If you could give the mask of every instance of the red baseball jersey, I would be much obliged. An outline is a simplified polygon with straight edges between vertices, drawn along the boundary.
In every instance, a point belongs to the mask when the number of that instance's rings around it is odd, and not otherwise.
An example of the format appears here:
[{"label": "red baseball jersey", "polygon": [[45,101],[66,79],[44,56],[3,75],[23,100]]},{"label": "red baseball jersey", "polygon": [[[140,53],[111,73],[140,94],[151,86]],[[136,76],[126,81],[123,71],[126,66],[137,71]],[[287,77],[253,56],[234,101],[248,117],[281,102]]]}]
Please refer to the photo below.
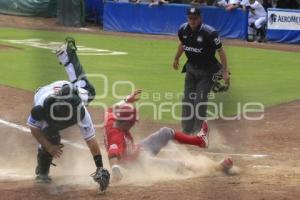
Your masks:
[{"label": "red baseball jersey", "polygon": [[116,157],[123,161],[131,161],[136,159],[139,153],[139,148],[136,144],[135,146],[133,138],[129,131],[126,132],[117,128],[114,127],[114,123],[116,119],[113,113],[113,109],[109,108],[106,113],[105,130],[105,143],[109,158]]}]

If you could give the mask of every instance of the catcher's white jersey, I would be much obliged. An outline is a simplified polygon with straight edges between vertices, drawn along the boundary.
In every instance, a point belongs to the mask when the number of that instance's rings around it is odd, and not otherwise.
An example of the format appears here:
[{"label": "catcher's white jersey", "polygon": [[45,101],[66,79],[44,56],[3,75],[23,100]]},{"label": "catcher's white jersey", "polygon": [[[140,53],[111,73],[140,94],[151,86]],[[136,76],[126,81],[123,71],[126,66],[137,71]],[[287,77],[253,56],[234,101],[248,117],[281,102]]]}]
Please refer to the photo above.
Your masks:
[{"label": "catcher's white jersey", "polygon": [[63,87],[62,86],[66,84],[70,84],[70,82],[62,80],[61,81],[57,81],[50,84],[42,87],[37,90],[34,96],[34,100],[33,104],[34,106],[38,106],[38,105],[42,106],[46,98],[50,95],[56,94],[54,93]]},{"label": "catcher's white jersey", "polygon": [[[34,100],[33,105],[35,106],[39,106],[37,105],[43,106],[43,104],[46,98],[50,95],[51,95],[55,94],[57,90],[58,90],[65,84],[71,84],[70,82],[66,81],[57,81],[45,86],[38,89],[34,97]],[[85,140],[89,140],[95,137],[95,131],[91,117],[87,109],[84,107],[85,111],[85,115],[83,119],[78,123],[78,125],[81,131],[82,135]],[[30,127],[37,128],[42,130],[48,126],[47,122],[43,120],[44,121],[39,121],[35,120],[31,115],[28,118],[27,123]]]}]

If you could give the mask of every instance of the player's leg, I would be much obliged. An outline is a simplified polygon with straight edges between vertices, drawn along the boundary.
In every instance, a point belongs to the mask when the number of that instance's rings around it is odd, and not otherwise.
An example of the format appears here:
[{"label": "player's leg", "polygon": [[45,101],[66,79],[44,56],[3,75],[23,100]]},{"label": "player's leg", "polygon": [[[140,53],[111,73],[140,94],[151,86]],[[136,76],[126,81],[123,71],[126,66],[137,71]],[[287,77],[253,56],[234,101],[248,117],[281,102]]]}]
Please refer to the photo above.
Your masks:
[{"label": "player's leg", "polygon": [[[37,157],[37,166],[35,172],[37,176],[36,179],[37,182],[46,183],[50,182],[51,180],[51,178],[49,176],[50,168],[53,158],[46,150],[43,146],[39,145]],[[43,132],[50,143],[54,145],[60,145],[60,142],[61,138],[58,131],[54,130],[52,130],[49,128],[45,128],[43,131]]]},{"label": "player's leg", "polygon": [[80,92],[80,96],[85,103],[92,101],[94,98],[96,93],[94,87],[88,80],[82,65],[81,65],[80,61],[76,52],[78,50],[77,49],[74,38],[68,37],[66,39],[66,44],[64,44],[61,48],[57,50],[56,54],[60,63],[62,63],[69,78],[70,82],[72,82],[76,88],[81,88]]},{"label": "player's leg", "polygon": [[95,99],[96,93],[94,86],[90,83],[86,77],[85,77],[83,78],[82,78],[74,84],[78,89],[78,93],[80,97],[83,101],[86,104],[90,102]]},{"label": "player's leg", "polygon": [[213,85],[212,75],[207,73],[200,77],[196,87],[196,92],[197,94],[195,102],[195,115],[194,126],[194,130],[198,132],[201,130],[202,124],[205,119],[207,115],[207,110],[208,96],[211,89]]},{"label": "player's leg", "polygon": [[254,23],[256,19],[252,17],[249,17],[248,22],[248,34],[247,41],[251,42],[255,40],[256,31],[255,29],[255,25]]},{"label": "player's leg", "polygon": [[154,155],[158,154],[163,147],[167,145],[168,142],[174,138],[174,133],[173,129],[165,127],[164,127],[162,128],[161,128],[157,131],[144,139],[139,143],[142,149],[148,152],[153,155]]},{"label": "player's leg", "polygon": [[261,42],[265,40],[266,33],[265,32],[265,26],[266,22],[267,22],[265,17],[260,17],[262,18],[258,18],[254,23],[255,27],[257,31],[258,37],[259,35],[259,40],[257,41]]},{"label": "player's leg", "polygon": [[197,132],[199,133],[195,135],[186,135],[186,134],[179,131],[174,130],[174,140],[181,144],[185,144],[197,146],[201,148],[207,148],[209,144],[209,131],[207,123],[207,121],[204,121],[203,125],[202,123],[202,127],[201,131]]},{"label": "player's leg", "polygon": [[65,70],[69,78],[70,82],[74,82],[78,80],[80,76],[84,75],[85,73],[77,55],[76,50],[77,52],[77,49],[74,38],[68,37],[66,39],[66,43],[63,45],[57,50],[56,49],[56,54],[59,61],[65,68]]},{"label": "player's leg", "polygon": [[152,134],[144,139],[139,143],[142,149],[148,152],[153,155],[154,155],[158,154],[163,147],[167,145],[169,141],[174,140],[181,144],[186,144],[198,146],[202,148],[204,148],[208,146],[208,131],[206,132],[201,131],[198,135],[194,136],[188,135],[182,132],[173,130],[173,129],[167,127],[163,127],[156,132]]},{"label": "player's leg", "polygon": [[188,134],[190,134],[194,133],[194,115],[195,117],[194,108],[194,104],[196,93],[196,85],[197,81],[195,77],[191,71],[190,71],[193,66],[187,64],[187,69],[185,79],[184,91],[184,95],[182,101],[182,131]]}]

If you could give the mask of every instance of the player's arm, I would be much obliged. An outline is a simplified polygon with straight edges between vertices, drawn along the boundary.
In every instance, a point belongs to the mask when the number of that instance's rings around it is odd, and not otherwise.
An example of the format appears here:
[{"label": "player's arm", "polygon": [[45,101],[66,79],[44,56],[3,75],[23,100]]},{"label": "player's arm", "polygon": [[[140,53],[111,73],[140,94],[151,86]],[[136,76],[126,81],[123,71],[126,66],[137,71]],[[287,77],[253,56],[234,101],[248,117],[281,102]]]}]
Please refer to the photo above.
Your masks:
[{"label": "player's arm", "polygon": [[[121,104],[127,103],[131,104],[139,100],[139,96],[142,92],[142,90],[140,89],[138,89],[136,90],[129,95],[124,99],[115,104],[114,106],[123,105]],[[109,109],[107,112],[107,114],[111,114],[113,113],[112,109]]]},{"label": "player's arm", "polygon": [[222,71],[227,71],[228,73],[229,69],[228,71],[227,58],[226,53],[223,47],[222,47],[217,50],[217,51],[219,55],[221,64],[222,64]]},{"label": "player's arm", "polygon": [[222,48],[224,47],[222,47],[217,50],[217,51],[219,55],[221,64],[222,64],[222,70],[221,68],[222,72],[223,78],[227,84],[229,84],[230,78],[229,73],[229,69],[227,63],[227,57],[224,49]]},{"label": "player's arm", "polygon": [[111,157],[110,159],[109,157],[109,161],[111,168],[112,176],[112,180],[113,182],[117,182],[121,180],[123,177],[121,170],[120,161],[118,157]]},{"label": "player's arm", "polygon": [[112,137],[109,142],[107,152],[108,150],[108,155],[109,161],[111,168],[112,176],[112,180],[113,182],[117,182],[121,180],[123,177],[121,168],[120,163],[121,165],[121,160],[123,153],[124,155],[125,148],[122,141],[122,137],[121,139],[118,135],[116,135]]},{"label": "player's arm", "polygon": [[180,58],[184,51],[183,47],[181,42],[179,42],[177,50],[173,63],[173,68],[176,70],[178,70],[179,66],[179,62]]},{"label": "player's arm", "polygon": [[[45,121],[41,120],[43,119],[43,111],[41,106],[36,106],[31,110],[31,114],[28,118],[27,123],[30,127],[30,130],[32,135],[36,140],[37,142],[43,146],[43,148],[55,158],[59,158],[63,152],[60,146],[54,145],[49,142],[42,132],[42,128],[45,124],[44,125]],[[35,120],[38,119],[40,120]]]},{"label": "player's arm", "polygon": [[50,143],[42,133],[40,129],[38,128],[30,127],[31,133],[33,136],[38,142],[40,144],[46,149],[48,153],[49,153],[55,158],[59,158],[63,152],[60,146],[54,145]]},{"label": "player's arm", "polygon": [[96,167],[96,171],[92,176],[95,182],[96,182],[100,185],[100,189],[101,191],[105,191],[109,184],[110,179],[110,175],[108,171],[103,167],[103,162],[99,144],[97,141],[95,134],[95,131],[91,117],[89,113],[85,107],[85,113],[84,118],[80,121],[79,126],[84,139],[93,157]]},{"label": "player's arm", "polygon": [[227,63],[227,57],[224,49],[223,48],[221,40],[217,32],[213,32],[211,36],[213,43],[212,41],[213,49],[214,47],[217,51],[220,58],[220,60],[222,67],[222,72],[223,78],[228,85],[230,80],[229,73],[229,69]]},{"label": "player's arm", "polygon": [[180,58],[182,55],[184,51],[183,44],[183,34],[184,36],[183,31],[183,25],[179,30],[177,34],[179,39],[179,43],[177,49],[177,51],[174,58],[173,64],[173,68],[176,70],[178,70],[179,66],[179,62]]},{"label": "player's arm", "polygon": [[[96,137],[91,138],[90,140],[86,141],[87,146],[88,146],[91,153],[93,157],[98,156],[96,155],[101,155],[101,154],[98,142],[97,141]],[[103,167],[103,164],[101,164],[100,163],[99,167]],[[101,163],[102,163],[102,157],[101,159]]]},{"label": "player's arm", "polygon": [[94,159],[96,167],[98,168],[102,168],[103,166],[102,157],[99,145],[96,138],[95,131],[91,117],[87,109],[85,108],[84,107],[85,113],[84,118],[81,120],[79,124],[78,124],[81,131],[81,133]]}]

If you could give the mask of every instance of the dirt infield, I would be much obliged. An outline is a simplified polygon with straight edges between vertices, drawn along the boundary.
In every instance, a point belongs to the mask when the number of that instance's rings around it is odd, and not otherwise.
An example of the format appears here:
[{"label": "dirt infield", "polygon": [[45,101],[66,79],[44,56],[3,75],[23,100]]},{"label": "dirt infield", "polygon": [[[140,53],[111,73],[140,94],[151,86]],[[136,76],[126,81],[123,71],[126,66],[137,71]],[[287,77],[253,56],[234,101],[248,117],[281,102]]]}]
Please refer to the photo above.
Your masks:
[{"label": "dirt infield", "polygon": [[15,49],[22,49],[20,48],[19,48],[7,45],[1,45],[0,43],[0,50],[4,50]]},{"label": "dirt infield", "polygon": [[[29,134],[8,126],[0,124],[0,135],[2,139],[0,143],[1,156],[0,161],[0,199],[72,199],[130,199],[134,200],[143,199],[196,199],[220,199],[229,200],[236,199],[240,200],[261,199],[268,200],[287,199],[294,200],[300,198],[300,173],[299,162],[300,158],[299,147],[300,140],[299,129],[300,113],[294,111],[300,108],[300,100],[270,108],[266,110],[264,119],[259,121],[211,121],[212,132],[210,136],[211,143],[209,150],[203,151],[197,148],[190,147],[186,150],[195,156],[201,154],[217,160],[226,155],[232,156],[236,165],[241,168],[241,173],[237,176],[228,176],[220,174],[216,174],[178,179],[168,179],[156,181],[150,183],[146,181],[152,177],[144,175],[145,182],[141,181],[137,184],[126,182],[120,185],[111,185],[109,189],[105,195],[96,195],[96,186],[87,175],[93,171],[93,162],[86,150],[78,149],[66,144],[63,158],[54,162],[59,166],[52,170],[53,184],[41,186],[34,183],[35,149],[37,144]],[[31,106],[33,93],[9,87],[0,86],[0,93],[5,94],[1,99],[0,119],[25,126],[26,119]],[[134,136],[142,137],[165,125],[158,123],[142,120],[134,132],[140,133]],[[72,128],[63,133],[63,138],[78,143],[83,144],[80,134],[76,128]],[[91,109],[94,120],[102,120],[101,110]],[[102,139],[103,129],[97,128],[98,138]],[[179,149],[179,152],[172,152],[178,155],[183,149]],[[176,128],[180,126],[167,125]]]}]

